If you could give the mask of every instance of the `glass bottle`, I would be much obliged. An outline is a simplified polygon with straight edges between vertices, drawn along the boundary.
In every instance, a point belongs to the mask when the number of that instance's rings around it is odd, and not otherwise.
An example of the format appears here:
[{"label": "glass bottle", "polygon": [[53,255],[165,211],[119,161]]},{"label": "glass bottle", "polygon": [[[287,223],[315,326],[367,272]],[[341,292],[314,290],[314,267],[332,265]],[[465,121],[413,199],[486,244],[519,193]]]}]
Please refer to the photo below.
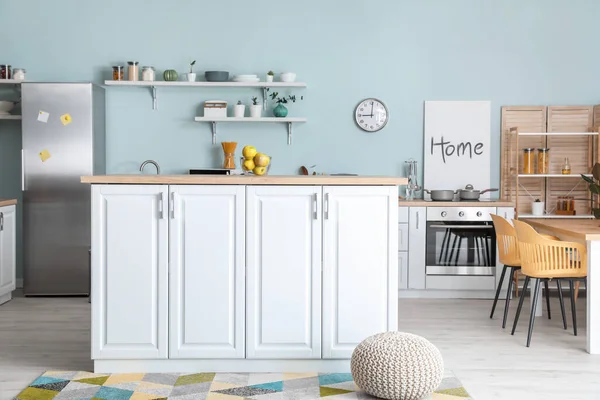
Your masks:
[{"label": "glass bottle", "polygon": [[114,66],[112,67],[113,71],[113,75],[112,73],[113,80],[117,81],[121,81],[124,80],[124,70],[123,66]]},{"label": "glass bottle", "polygon": [[25,79],[26,70],[22,68],[14,68],[12,72],[12,75],[13,79],[20,81],[24,81]]},{"label": "glass bottle", "polygon": [[131,81],[138,81],[139,79],[139,62],[135,61],[129,61],[128,64],[128,80]]},{"label": "glass bottle", "polygon": [[523,169],[522,173],[525,174],[533,174],[534,172],[534,160],[533,153],[534,149],[532,148],[524,148],[523,151]]},{"label": "glass bottle", "polygon": [[154,81],[155,79],[155,71],[154,67],[150,66],[143,66],[142,69],[142,80],[145,81]]},{"label": "glass bottle", "polygon": [[563,164],[562,170],[562,174],[566,175],[571,173],[571,168],[568,157],[565,157],[564,166]]},{"label": "glass bottle", "polygon": [[548,155],[549,149],[547,148],[540,148],[538,149],[537,172],[539,174],[548,174],[549,172],[549,153]]},{"label": "glass bottle", "polygon": [[0,79],[11,79],[11,65],[0,65]]}]

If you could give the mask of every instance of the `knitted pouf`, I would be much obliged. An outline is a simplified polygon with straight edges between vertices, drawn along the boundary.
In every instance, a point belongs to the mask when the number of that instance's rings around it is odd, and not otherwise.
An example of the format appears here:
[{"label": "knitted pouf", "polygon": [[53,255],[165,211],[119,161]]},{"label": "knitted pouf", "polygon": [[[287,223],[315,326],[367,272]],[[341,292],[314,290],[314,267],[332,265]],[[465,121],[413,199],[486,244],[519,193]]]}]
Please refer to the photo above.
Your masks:
[{"label": "knitted pouf", "polygon": [[438,388],[442,380],[444,371],[443,360],[440,351],[425,338],[413,334],[400,332],[387,332],[368,337],[355,348],[351,360],[351,370],[353,378],[357,386],[372,396],[393,400],[419,400],[428,395]]}]

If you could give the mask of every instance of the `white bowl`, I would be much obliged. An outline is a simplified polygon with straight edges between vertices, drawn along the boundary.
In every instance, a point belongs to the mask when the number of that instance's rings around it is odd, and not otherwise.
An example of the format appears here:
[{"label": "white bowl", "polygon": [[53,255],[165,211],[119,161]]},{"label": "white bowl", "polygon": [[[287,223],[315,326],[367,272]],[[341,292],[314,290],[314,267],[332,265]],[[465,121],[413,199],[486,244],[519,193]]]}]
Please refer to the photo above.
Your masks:
[{"label": "white bowl", "polygon": [[9,112],[13,109],[15,104],[14,102],[4,101],[0,101],[0,114],[5,115],[9,114]]},{"label": "white bowl", "polygon": [[296,78],[296,74],[294,73],[288,72],[286,73],[281,73],[280,76],[280,80],[283,82],[294,82]]}]

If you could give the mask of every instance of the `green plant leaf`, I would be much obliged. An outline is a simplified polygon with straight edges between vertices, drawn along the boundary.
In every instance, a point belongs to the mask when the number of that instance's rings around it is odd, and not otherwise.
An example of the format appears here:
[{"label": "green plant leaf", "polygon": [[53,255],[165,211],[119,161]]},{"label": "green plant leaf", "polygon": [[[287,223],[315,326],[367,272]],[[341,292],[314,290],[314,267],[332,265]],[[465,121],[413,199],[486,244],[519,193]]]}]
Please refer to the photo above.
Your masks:
[{"label": "green plant leaf", "polygon": [[595,184],[590,184],[588,188],[591,193],[600,195],[600,186]]},{"label": "green plant leaf", "polygon": [[191,62],[190,65],[190,66],[194,66],[196,64],[196,60],[195,60]]},{"label": "green plant leaf", "polygon": [[600,163],[595,163],[595,164],[592,170],[592,174],[595,179],[599,181],[600,181]]},{"label": "green plant leaf", "polygon": [[592,210],[593,214],[596,219],[600,219],[600,209],[598,208],[592,208]]},{"label": "green plant leaf", "polygon": [[582,174],[581,175],[582,179],[587,182],[591,184],[595,184],[595,183],[594,179],[591,178]]}]

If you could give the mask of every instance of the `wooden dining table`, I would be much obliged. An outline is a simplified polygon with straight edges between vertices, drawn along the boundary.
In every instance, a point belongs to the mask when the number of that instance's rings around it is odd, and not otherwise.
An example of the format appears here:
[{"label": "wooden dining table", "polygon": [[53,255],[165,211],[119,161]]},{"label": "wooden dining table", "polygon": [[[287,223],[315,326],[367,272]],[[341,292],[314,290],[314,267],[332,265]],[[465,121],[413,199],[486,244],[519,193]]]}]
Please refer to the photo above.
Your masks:
[{"label": "wooden dining table", "polygon": [[591,354],[600,354],[600,220],[592,219],[578,219],[566,218],[564,219],[524,219],[523,221],[529,224],[533,227],[540,233],[553,235],[558,237],[562,240],[582,243],[587,246],[588,260],[588,273],[586,290],[587,304],[587,352]]}]

